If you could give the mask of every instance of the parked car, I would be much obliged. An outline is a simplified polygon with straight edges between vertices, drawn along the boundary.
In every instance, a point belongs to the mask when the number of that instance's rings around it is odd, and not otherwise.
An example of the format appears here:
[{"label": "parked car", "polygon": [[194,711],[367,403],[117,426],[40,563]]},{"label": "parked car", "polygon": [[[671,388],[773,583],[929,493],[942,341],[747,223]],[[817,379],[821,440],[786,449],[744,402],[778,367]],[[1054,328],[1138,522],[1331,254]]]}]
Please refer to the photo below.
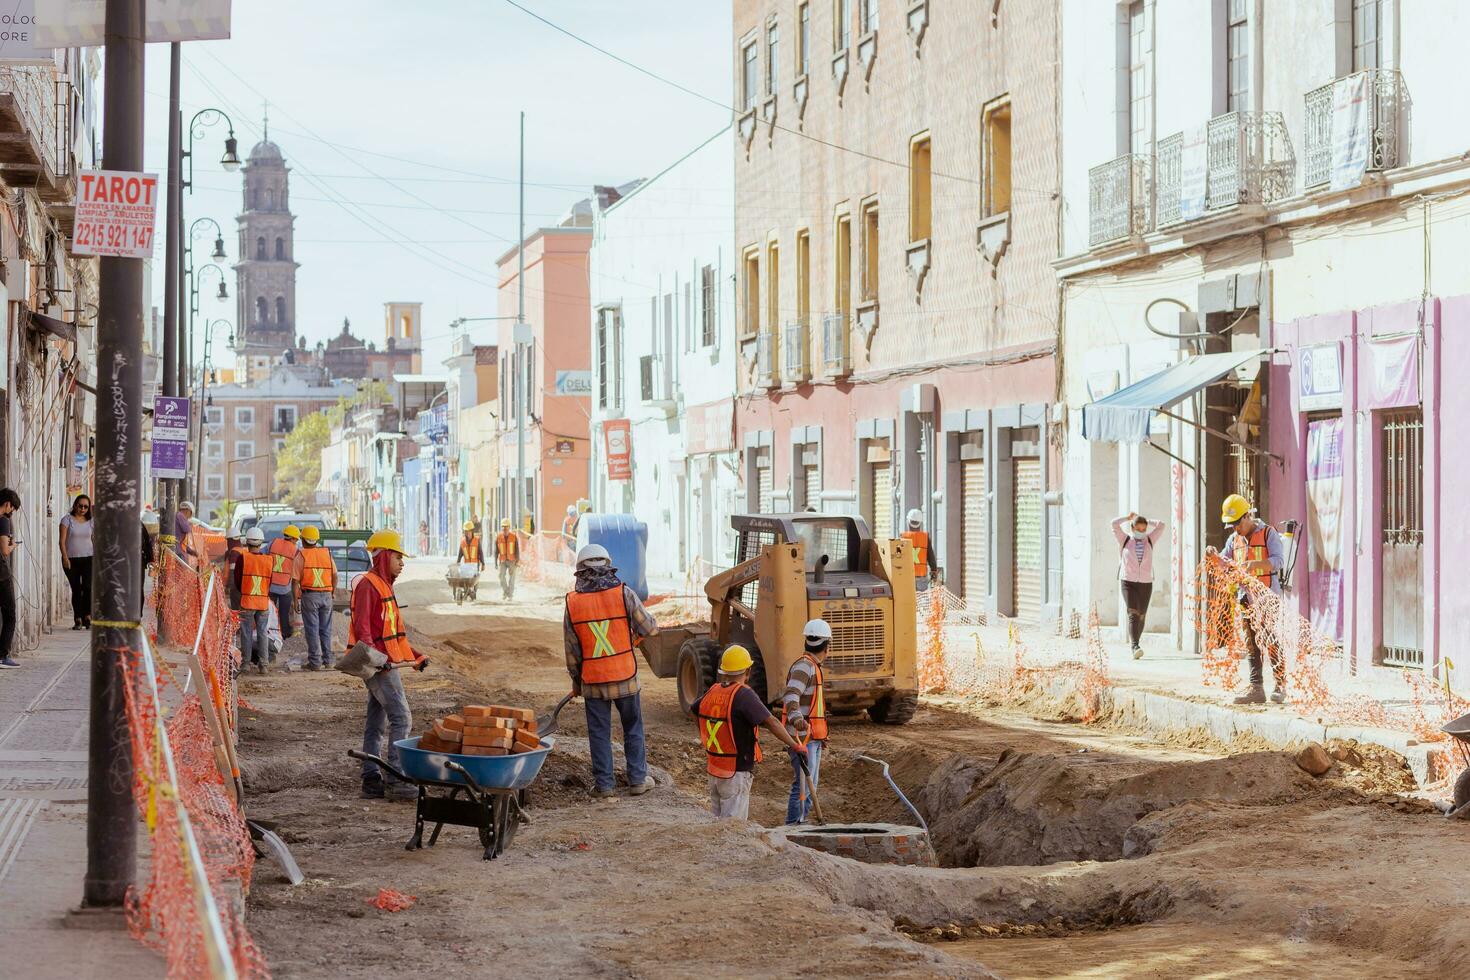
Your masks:
[{"label": "parked car", "polygon": [[354,540],[342,540],[324,539],[323,543],[331,551],[337,570],[337,584],[333,597],[334,609],[344,610],[350,607],[352,590],[360,576],[371,569],[371,557],[365,546],[367,532],[363,532],[361,537]]},{"label": "parked car", "polygon": [[263,534],[266,549],[277,538],[281,536],[287,525],[294,525],[300,529],[313,525],[320,530],[326,530],[328,526],[323,515],[316,513],[287,513],[285,514],[274,514],[262,517],[255,526],[259,527]]}]

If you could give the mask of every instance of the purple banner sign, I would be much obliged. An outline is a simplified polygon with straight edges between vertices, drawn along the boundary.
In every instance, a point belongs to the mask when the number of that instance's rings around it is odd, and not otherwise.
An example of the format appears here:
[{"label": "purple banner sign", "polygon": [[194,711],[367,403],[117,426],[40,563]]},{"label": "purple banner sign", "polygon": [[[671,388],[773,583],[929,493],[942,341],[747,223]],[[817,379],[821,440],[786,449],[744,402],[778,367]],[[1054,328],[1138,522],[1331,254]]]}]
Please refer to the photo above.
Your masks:
[{"label": "purple banner sign", "polygon": [[151,460],[151,474],[154,478],[183,479],[186,475],[188,443],[176,440],[158,441],[156,437],[152,445]]},{"label": "purple banner sign", "polygon": [[190,402],[188,398],[157,396],[154,403],[153,430],[153,441],[187,441],[190,427]]}]

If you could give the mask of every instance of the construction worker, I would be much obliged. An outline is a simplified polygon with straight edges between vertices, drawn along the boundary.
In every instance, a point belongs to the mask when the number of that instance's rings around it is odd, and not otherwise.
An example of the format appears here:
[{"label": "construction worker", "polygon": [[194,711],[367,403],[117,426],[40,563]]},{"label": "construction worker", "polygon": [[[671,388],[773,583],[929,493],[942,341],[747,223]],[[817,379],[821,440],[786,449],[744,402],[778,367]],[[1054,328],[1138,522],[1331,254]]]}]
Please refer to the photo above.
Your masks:
[{"label": "construction worker", "polygon": [[301,529],[293,524],[285,526],[281,536],[272,542],[269,549],[272,561],[270,593],[280,623],[283,639],[288,639],[293,635],[291,627],[292,602],[296,587],[295,573],[297,560],[300,550]]},{"label": "construction worker", "polygon": [[272,572],[272,557],[263,550],[264,536],[259,527],[249,529],[245,536],[246,551],[240,553],[234,565],[232,580],[235,592],[239,597],[240,647],[243,662],[252,663],[262,675],[270,659],[268,634],[269,610],[269,588]]},{"label": "construction worker", "polygon": [[[1257,518],[1249,501],[1239,494],[1230,494],[1222,503],[1221,521],[1229,533],[1222,556],[1259,580],[1265,588],[1276,594],[1281,592],[1279,573],[1284,565],[1284,547],[1277,530]],[[1238,704],[1263,704],[1266,700],[1263,682],[1262,646],[1271,658],[1274,686],[1269,699],[1276,704],[1286,701],[1285,664],[1283,655],[1267,631],[1267,626],[1259,610],[1251,610],[1252,598],[1249,590],[1242,588],[1237,591],[1250,670],[1250,688],[1234,700]]]},{"label": "construction worker", "polygon": [[179,505],[175,515],[175,521],[173,549],[187,566],[193,563],[189,560],[195,553],[193,542],[193,504],[188,501],[182,501]]},{"label": "construction worker", "polygon": [[504,601],[510,601],[513,597],[520,556],[520,543],[509,518],[503,518],[500,523],[500,530],[495,539],[496,562]]},{"label": "construction worker", "polygon": [[907,515],[907,529],[900,536],[911,543],[913,550],[913,563],[916,591],[921,592],[927,591],[932,581],[937,581],[938,571],[928,533],[923,528],[923,513],[917,509],[911,509]]},{"label": "construction worker", "polygon": [[828,737],[822,665],[828,654],[833,634],[830,624],[820,618],[806,622],[803,630],[804,653],[792,663],[788,671],[785,692],[782,699],[782,723],[797,742],[806,746],[805,771],[799,755],[789,754],[793,770],[793,779],[785,822],[792,824],[803,822],[810,807],[808,779],[813,790],[819,785],[820,760]]},{"label": "construction worker", "polygon": [[457,558],[458,562],[476,564],[482,572],[484,568],[484,561],[479,537],[476,532],[477,526],[476,521],[468,520],[463,523],[463,536],[460,543]]},{"label": "construction worker", "polygon": [[568,557],[573,556],[576,550],[577,529],[579,521],[579,515],[575,504],[568,505],[561,532],[563,546]]},{"label": "construction worker", "polygon": [[788,747],[794,760],[806,755],[810,748],[793,737],[767,709],[759,695],[746,685],[753,659],[747,647],[736,644],[728,647],[722,653],[717,680],[693,705],[697,734],[706,753],[711,812],[717,817],[748,819],[754,765],[762,760],[756,727],[763,726]]},{"label": "construction worker", "polygon": [[[372,557],[372,569],[362,574],[355,583],[351,600],[348,647],[361,642],[387,656],[387,661],[366,684],[368,695],[362,752],[382,757],[396,767],[400,762],[396,742],[409,737],[413,719],[398,671],[405,666],[421,671],[429,665],[428,658],[415,653],[407,641],[405,624],[392,586],[402,571],[406,555],[398,531],[379,530],[370,537],[366,546]],[[362,798],[415,799],[413,788],[384,775],[376,762],[364,760],[362,770]]]},{"label": "construction worker", "polygon": [[293,578],[296,600],[301,612],[308,653],[307,670],[315,671],[333,666],[332,639],[333,596],[337,581],[337,569],[330,550],[321,544],[319,529],[311,524],[302,529],[303,546],[296,558]]},{"label": "construction worker", "polygon": [[610,713],[615,705],[620,718],[630,794],[640,796],[653,786],[647,771],[635,648],[641,638],[657,634],[658,625],[632,590],[620,581],[606,549],[591,543],[576,553],[575,590],[565,596],[564,637],[566,664],[571,677],[572,695],[584,698],[594,782],[593,797],[606,798],[615,795]]}]

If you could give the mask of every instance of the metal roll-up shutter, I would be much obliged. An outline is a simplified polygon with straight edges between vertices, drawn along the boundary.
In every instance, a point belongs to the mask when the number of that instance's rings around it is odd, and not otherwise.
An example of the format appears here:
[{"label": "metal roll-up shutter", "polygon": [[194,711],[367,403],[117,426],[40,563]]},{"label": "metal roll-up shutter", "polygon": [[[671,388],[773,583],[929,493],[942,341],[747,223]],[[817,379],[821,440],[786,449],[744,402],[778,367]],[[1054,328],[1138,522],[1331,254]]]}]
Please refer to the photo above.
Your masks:
[{"label": "metal roll-up shutter", "polygon": [[960,528],[962,559],[960,587],[963,599],[971,610],[983,609],[987,592],[989,552],[985,464],[984,459],[969,459],[961,461],[961,477],[962,491]]},{"label": "metal roll-up shutter", "polygon": [[772,469],[769,465],[757,467],[757,513],[766,514],[772,513],[773,480]]},{"label": "metal roll-up shutter", "polygon": [[870,462],[870,479],[871,497],[868,510],[872,517],[872,532],[876,540],[886,540],[893,536],[893,495],[891,461]]},{"label": "metal roll-up shutter", "polygon": [[1017,619],[1033,622],[1039,619],[1042,602],[1042,480],[1041,461],[1039,457],[1022,457],[1014,460],[1013,509],[1015,524],[1012,577],[1012,594],[1014,614]]},{"label": "metal roll-up shutter", "polygon": [[809,507],[820,509],[821,481],[820,467],[816,464],[803,464],[803,479],[805,491],[805,498],[802,504],[802,509]]}]

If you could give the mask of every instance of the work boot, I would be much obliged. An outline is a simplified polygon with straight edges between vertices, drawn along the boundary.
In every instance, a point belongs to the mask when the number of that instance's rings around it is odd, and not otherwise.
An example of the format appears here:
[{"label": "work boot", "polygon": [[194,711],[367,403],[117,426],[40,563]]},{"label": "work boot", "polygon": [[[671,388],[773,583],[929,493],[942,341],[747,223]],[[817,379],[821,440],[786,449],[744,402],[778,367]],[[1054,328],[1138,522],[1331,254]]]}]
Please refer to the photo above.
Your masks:
[{"label": "work boot", "polygon": [[616,794],[615,788],[594,788],[591,792],[591,796],[598,799],[606,799],[614,797]]},{"label": "work boot", "polygon": [[1266,702],[1266,698],[1263,686],[1259,685],[1252,685],[1247,692],[1235,698],[1233,703],[1240,705],[1263,704]]},{"label": "work boot", "polygon": [[385,795],[385,786],[381,774],[373,774],[372,776],[363,776],[361,796],[364,799],[382,799]]},{"label": "work boot", "polygon": [[633,796],[640,796],[645,794],[650,790],[655,787],[656,784],[652,777],[647,777],[641,784],[629,786],[629,794]]},{"label": "work boot", "polygon": [[1144,656],[1144,652],[1141,647],[1135,646],[1132,650],[1132,658],[1139,661]]},{"label": "work boot", "polygon": [[321,669],[317,664],[308,662],[304,667],[305,670],[315,672]]},{"label": "work boot", "polygon": [[1275,687],[1269,698],[1271,702],[1278,704],[1284,703],[1287,699],[1287,693],[1284,685]]}]

